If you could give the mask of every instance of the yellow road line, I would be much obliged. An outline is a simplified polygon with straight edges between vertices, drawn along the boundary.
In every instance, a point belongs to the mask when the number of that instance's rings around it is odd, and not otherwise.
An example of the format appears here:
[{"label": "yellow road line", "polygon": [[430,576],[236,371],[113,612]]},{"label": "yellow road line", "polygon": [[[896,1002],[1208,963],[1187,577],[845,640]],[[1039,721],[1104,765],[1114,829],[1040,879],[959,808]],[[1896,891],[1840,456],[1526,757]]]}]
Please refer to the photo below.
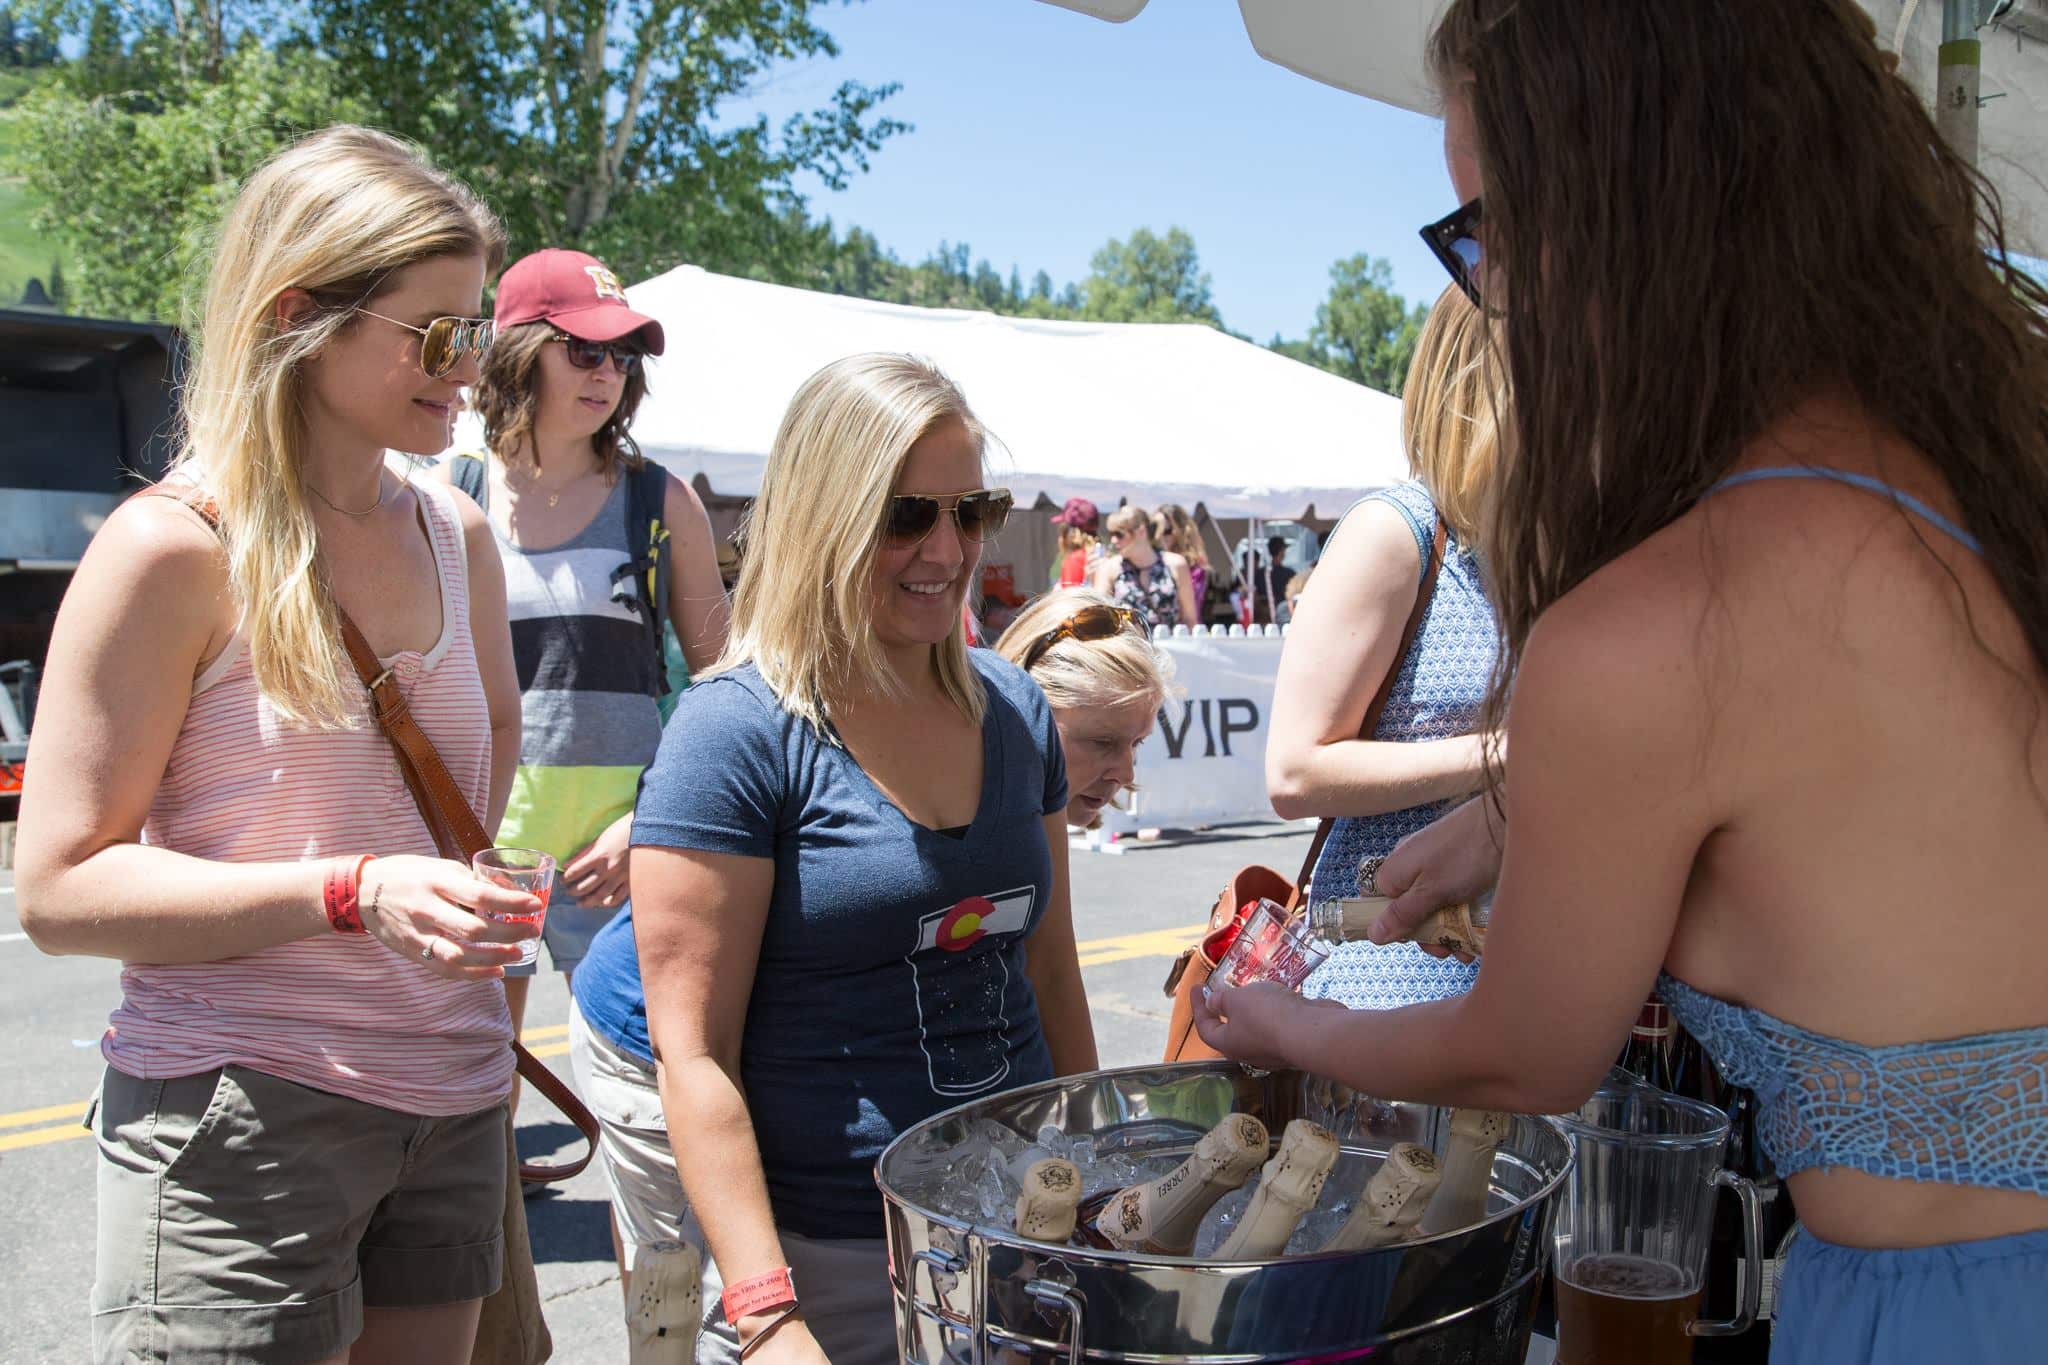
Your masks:
[{"label": "yellow road line", "polygon": [[[1082,968],[1149,957],[1174,957],[1206,927],[1200,923],[1087,941],[1077,944]],[[0,1153],[90,1135],[74,1121],[84,1115],[88,1104],[81,1101],[0,1115],[0,1129],[25,1128],[29,1131],[0,1135]],[[537,1058],[563,1057],[569,1050],[566,1024],[534,1027],[524,1030],[520,1038]],[[49,1127],[28,1127],[66,1119]]]},{"label": "yellow road line", "polygon": [[47,1128],[34,1129],[14,1134],[0,1135],[0,1152],[13,1150],[76,1138],[90,1136],[90,1131],[74,1122]]},{"label": "yellow road line", "polygon": [[62,1119],[73,1119],[82,1117],[87,1107],[87,1102],[81,1101],[0,1115],[0,1129],[15,1128]]},{"label": "yellow road line", "polygon": [[1146,957],[1173,957],[1192,942],[1207,926],[1198,923],[1190,925],[1086,942],[1078,944],[1080,963],[1083,968]]}]

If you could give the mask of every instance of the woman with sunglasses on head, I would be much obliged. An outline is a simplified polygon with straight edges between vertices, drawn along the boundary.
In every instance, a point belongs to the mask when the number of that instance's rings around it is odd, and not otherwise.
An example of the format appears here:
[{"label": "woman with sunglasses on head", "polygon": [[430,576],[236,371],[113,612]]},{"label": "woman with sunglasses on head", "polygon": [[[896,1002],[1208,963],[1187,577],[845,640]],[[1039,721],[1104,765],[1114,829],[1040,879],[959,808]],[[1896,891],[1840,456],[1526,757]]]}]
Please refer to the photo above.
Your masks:
[{"label": "woman with sunglasses on head", "polygon": [[[630,308],[616,276],[582,252],[546,248],[507,268],[495,296],[496,337],[472,396],[484,426],[486,456],[456,456],[436,469],[484,507],[504,569],[523,720],[521,751],[499,838],[504,845],[540,849],[556,858],[558,871],[543,933],[548,958],[571,981],[594,936],[626,902],[628,841],[637,782],[661,738],[659,699],[668,689],[662,650],[662,622],[672,622],[691,673],[707,668],[724,646],[726,609],[709,519],[695,490],[642,457],[629,431],[647,388],[645,361],[664,349],[661,323]],[[536,962],[508,970],[506,989],[516,1027],[521,1024]]]},{"label": "woman with sunglasses on head", "polygon": [[94,1360],[443,1364],[469,1358],[481,1301],[500,1280],[513,1033],[499,978],[534,930],[492,918],[535,911],[531,896],[486,885],[437,851],[343,645],[343,616],[361,630],[488,830],[502,809],[518,737],[517,694],[497,555],[481,516],[446,490],[395,475],[386,452],[425,455],[443,447],[491,324],[473,316],[504,241],[496,219],[467,191],[393,138],[339,126],[300,140],[251,175],[228,212],[211,269],[192,380],[182,390],[182,448],[163,485],[116,510],[82,561],[55,628],[22,811],[17,890],[23,927],[44,951],[120,958],[123,994],[101,1046],[109,1065],[90,1119],[99,1140],[99,1232],[92,1319]]},{"label": "woman with sunglasses on head", "polygon": [[1137,747],[1149,736],[1171,685],[1172,660],[1153,646],[1136,612],[1087,589],[1070,589],[1043,595],[1019,613],[995,648],[1000,655],[1021,667],[1046,695],[1060,738],[1071,793],[1066,814],[1069,827],[1091,829],[1101,825],[1102,811],[1133,785]]},{"label": "woman with sunglasses on head", "polygon": [[1142,614],[1148,627],[1198,624],[1199,617],[1188,562],[1181,554],[1156,550],[1151,541],[1151,522],[1143,508],[1127,505],[1110,514],[1105,522],[1112,553],[1102,558],[1091,571],[1091,588]]},{"label": "woman with sunglasses on head", "polygon": [[1191,515],[1179,504],[1167,503],[1158,508],[1151,520],[1153,542],[1162,553],[1176,554],[1187,561],[1195,616],[1185,622],[1190,625],[1200,624],[1206,608],[1210,569],[1207,553],[1201,534]]},{"label": "woman with sunglasses on head", "polygon": [[1758,1133],[1801,1212],[1775,1306],[1775,1362],[2037,1359],[2048,1333],[2048,1230],[2048,926],[2038,890],[2048,879],[2048,583],[2048,291],[2011,263],[1990,192],[1942,138],[1853,0],[1733,0],[1647,7],[1629,0],[1454,0],[1433,39],[1451,171],[1478,254],[1448,252],[1461,277],[1499,317],[1514,404],[1487,552],[1513,686],[1505,846],[1420,836],[1382,870],[1382,890],[1402,890],[1394,929],[1499,877],[1485,958],[1473,990],[1453,1000],[1376,1014],[1342,1014],[1256,988],[1218,992],[1204,1035],[1235,1056],[1306,1068],[1390,1097],[1538,1112],[1575,1109],[1602,1077],[1653,984],[1731,1082],[1759,1095]]},{"label": "woman with sunglasses on head", "polygon": [[[715,670],[683,696],[644,784],[633,828],[633,911],[601,936],[579,977],[571,1053],[608,1088],[640,1093],[641,1121],[605,1125],[620,1223],[637,1262],[651,1253],[673,1278],[700,1223],[724,1289],[703,1298],[706,1325],[726,1343],[764,1338],[749,1360],[894,1361],[895,1332],[874,1159],[907,1126],[974,1097],[1097,1065],[1068,908],[1065,822],[1070,795],[1057,731],[1044,696],[1015,665],[964,644],[959,618],[984,541],[1003,526],[1011,495],[985,487],[984,432],[957,388],[926,361],[865,354],[828,365],[798,390],[778,431],[750,519],[729,647]],[[659,1114],[690,1116],[669,1145]]]},{"label": "woman with sunglasses on head", "polygon": [[[1282,818],[1335,817],[1311,878],[1317,898],[1355,896],[1363,863],[1384,857],[1399,839],[1427,825],[1483,785],[1486,735],[1479,718],[1491,680],[1498,631],[1480,571],[1476,541],[1496,474],[1495,415],[1504,400],[1489,356],[1485,318],[1454,284],[1437,301],[1424,323],[1402,393],[1403,432],[1413,478],[1362,500],[1340,522],[1323,549],[1312,584],[1300,594],[1280,662],[1266,756],[1269,797]],[[1304,995],[1374,1010],[1437,999],[1468,989],[1477,967],[1425,954],[1417,945],[1356,942],[1340,945],[1304,987]],[[1395,676],[1387,705],[1370,737],[1359,735],[1365,713],[1391,671]],[[1423,588],[1430,589],[1428,610],[1403,657],[1395,657]],[[1441,563],[1430,562],[1439,518],[1446,529]]]}]

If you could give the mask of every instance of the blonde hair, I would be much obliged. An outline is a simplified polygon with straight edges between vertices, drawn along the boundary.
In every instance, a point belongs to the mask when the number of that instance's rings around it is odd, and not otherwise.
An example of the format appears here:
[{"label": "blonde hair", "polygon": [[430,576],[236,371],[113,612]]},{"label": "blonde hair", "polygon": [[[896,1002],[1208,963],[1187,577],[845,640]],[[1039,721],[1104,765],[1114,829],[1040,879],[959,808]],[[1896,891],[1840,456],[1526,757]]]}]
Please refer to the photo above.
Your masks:
[{"label": "blonde hair", "polygon": [[[301,367],[355,320],[355,309],[374,299],[394,272],[420,261],[454,255],[480,254],[493,271],[504,253],[504,234],[495,217],[460,182],[432,168],[417,149],[361,126],[339,125],[297,140],[248,177],[221,225],[195,342],[192,374],[181,392],[182,444],[173,468],[210,496],[219,510],[233,592],[244,616],[240,628],[260,690],[283,717],[294,723],[346,729],[361,689],[346,656],[302,480],[307,438],[301,400]],[[280,295],[294,287],[311,293],[319,310],[299,326],[280,324],[275,309]]]},{"label": "blonde hair", "polygon": [[1085,550],[1093,546],[1097,540],[1097,536],[1082,526],[1064,525],[1060,528],[1059,549],[1063,555],[1078,550]]},{"label": "blonde hair", "polygon": [[[811,375],[792,398],[772,446],[757,497],[739,532],[744,551],[728,645],[713,673],[753,664],[783,707],[826,735],[832,697],[846,695],[848,684],[900,697],[902,684],[890,671],[872,629],[872,578],[895,485],[914,443],[944,421],[960,421],[980,448],[988,436],[956,385],[927,359],[872,352],[840,359]],[[934,652],[942,692],[964,717],[979,725],[985,698],[959,622]]]},{"label": "blonde hair", "polygon": [[1455,284],[1446,288],[1427,317],[1412,358],[1402,396],[1402,433],[1413,473],[1427,486],[1440,514],[1464,543],[1470,544],[1485,531],[1496,478],[1499,422],[1507,398],[1500,363],[1490,345],[1487,319]]},{"label": "blonde hair", "polygon": [[[1173,690],[1172,658],[1152,644],[1140,627],[1127,628],[1107,639],[1083,641],[1068,637],[1051,645],[1028,670],[1055,710],[1117,706],[1142,697],[1160,705]],[[1112,599],[1090,588],[1071,588],[1039,596],[1016,615],[995,647],[996,654],[1020,666],[1035,642],[1087,606],[1114,608]]]},{"label": "blonde hair", "polygon": [[1133,504],[1126,504],[1107,516],[1103,524],[1106,531],[1129,531],[1135,529],[1144,528],[1149,542],[1150,534],[1150,520],[1145,510]]}]

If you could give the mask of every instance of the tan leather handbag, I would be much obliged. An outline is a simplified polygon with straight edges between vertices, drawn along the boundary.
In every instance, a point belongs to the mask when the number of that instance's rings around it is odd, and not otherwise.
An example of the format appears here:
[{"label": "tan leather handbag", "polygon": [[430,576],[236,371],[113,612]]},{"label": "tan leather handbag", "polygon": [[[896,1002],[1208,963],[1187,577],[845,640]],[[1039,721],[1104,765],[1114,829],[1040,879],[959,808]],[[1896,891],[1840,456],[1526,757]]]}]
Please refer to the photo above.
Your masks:
[{"label": "tan leather handbag", "polygon": [[[1327,817],[1320,821],[1300,870],[1291,882],[1272,869],[1258,864],[1239,868],[1216,899],[1204,935],[1177,956],[1162,989],[1172,1001],[1164,1061],[1214,1060],[1220,1055],[1202,1041],[1194,1028],[1193,995],[1205,984],[1234,939],[1244,919],[1260,899],[1270,899],[1290,910],[1297,909],[1335,821]],[[1360,738],[1371,738],[1386,707],[1393,686],[1429,606],[1446,549],[1448,528],[1439,516],[1415,602],[1386,675],[1368,707],[1360,729]]]}]

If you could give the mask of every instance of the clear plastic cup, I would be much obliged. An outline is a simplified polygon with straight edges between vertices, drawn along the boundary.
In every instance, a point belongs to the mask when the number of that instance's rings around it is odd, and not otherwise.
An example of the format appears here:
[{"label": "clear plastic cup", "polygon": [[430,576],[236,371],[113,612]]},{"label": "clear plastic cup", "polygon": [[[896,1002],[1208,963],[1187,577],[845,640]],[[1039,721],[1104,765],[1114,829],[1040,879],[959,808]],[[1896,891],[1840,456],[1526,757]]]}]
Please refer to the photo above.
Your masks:
[{"label": "clear plastic cup", "polygon": [[1296,990],[1330,953],[1332,945],[1313,937],[1305,918],[1291,915],[1271,899],[1262,899],[1240,928],[1213,974],[1233,987],[1260,981],[1275,981]]},{"label": "clear plastic cup", "polygon": [[[523,915],[494,915],[488,917],[501,922],[533,924],[537,931],[543,926],[557,863],[553,856],[539,850],[508,847],[494,847],[478,853],[471,860],[472,872],[481,880],[505,888],[521,891],[536,897],[541,902],[538,913]],[[531,965],[537,961],[540,939],[538,931],[534,938],[521,941],[518,965]]]}]

